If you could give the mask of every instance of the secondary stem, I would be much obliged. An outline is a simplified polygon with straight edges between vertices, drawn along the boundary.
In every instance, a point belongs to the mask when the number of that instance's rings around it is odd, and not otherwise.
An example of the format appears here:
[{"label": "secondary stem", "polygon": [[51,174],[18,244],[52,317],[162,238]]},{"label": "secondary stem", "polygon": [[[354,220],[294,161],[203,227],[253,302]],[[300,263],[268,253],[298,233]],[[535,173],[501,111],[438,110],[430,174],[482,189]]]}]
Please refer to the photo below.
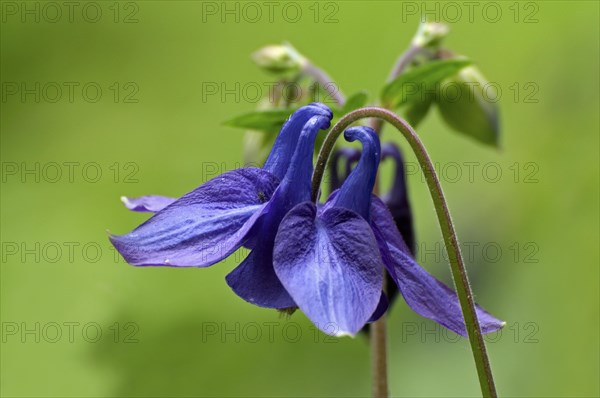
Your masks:
[{"label": "secondary stem", "polygon": [[461,252],[457,236],[441,186],[432,162],[423,144],[416,133],[408,123],[392,112],[386,109],[374,107],[367,107],[353,111],[342,117],[330,131],[322,145],[312,179],[312,193],[313,201],[316,200],[324,172],[326,163],[337,139],[348,126],[359,119],[373,117],[385,120],[398,129],[409,143],[423,171],[434,205],[449,258],[451,271],[462,311],[477,370],[482,393],[484,397],[496,397],[497,395],[485,345],[477,317],[473,297]]},{"label": "secondary stem", "polygon": [[338,85],[336,84],[326,72],[310,62],[311,61],[307,61],[306,65],[303,67],[303,71],[307,74],[314,78],[317,83],[325,90],[327,91],[330,96],[339,106],[343,106],[346,100]]},{"label": "secondary stem", "polygon": [[[407,50],[400,55],[396,61],[394,66],[390,72],[387,81],[388,83],[392,81],[397,77],[402,74],[411,61],[424,49],[418,45],[412,44]],[[371,120],[371,127],[379,134],[381,131],[383,120],[384,119],[376,118]],[[384,103],[384,108],[388,108],[387,107]]]},{"label": "secondary stem", "polygon": [[400,55],[390,73],[387,81],[389,82],[393,80],[401,74],[408,65],[414,58],[417,54],[418,55],[424,48],[418,45],[412,44],[405,52]]},{"label": "secondary stem", "polygon": [[[372,379],[373,383],[372,388],[372,396],[375,398],[386,398],[389,396],[387,360],[387,327],[386,314],[384,313],[377,321],[371,324],[370,333],[372,360]],[[383,284],[384,282],[383,290],[386,291],[386,280],[384,277]]]}]

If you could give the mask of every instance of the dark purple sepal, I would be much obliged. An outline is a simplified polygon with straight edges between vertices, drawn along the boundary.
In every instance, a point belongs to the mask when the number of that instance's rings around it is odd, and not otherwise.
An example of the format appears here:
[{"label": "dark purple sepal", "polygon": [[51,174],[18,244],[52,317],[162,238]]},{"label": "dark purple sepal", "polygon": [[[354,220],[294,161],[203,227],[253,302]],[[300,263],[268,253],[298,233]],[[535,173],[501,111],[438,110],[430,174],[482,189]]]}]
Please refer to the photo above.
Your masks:
[{"label": "dark purple sepal", "polygon": [[128,210],[139,212],[150,212],[154,213],[159,211],[163,209],[177,200],[177,198],[155,195],[147,195],[143,196],[134,198],[123,196],[122,195],[121,200]]},{"label": "dark purple sepal", "polygon": [[279,183],[278,179],[269,172],[256,168],[242,168],[225,173],[207,182],[166,207],[130,233],[122,236],[111,235],[109,239],[129,264],[137,265],[188,266],[203,267],[211,265],[223,259],[239,248],[247,238],[247,234],[258,218]]},{"label": "dark purple sepal", "polygon": [[379,302],[375,311],[371,316],[368,321],[369,324],[378,320],[384,315],[387,310],[389,306],[389,303],[386,294],[382,291],[380,297]]},{"label": "dark purple sepal", "polygon": [[404,240],[410,249],[413,256],[416,254],[416,245],[411,207],[408,196],[404,158],[398,146],[392,142],[388,142],[382,145],[382,161],[389,159],[394,162],[394,173],[391,188],[391,190],[380,196],[390,211],[399,230]]},{"label": "dark purple sepal", "polygon": [[[382,253],[388,253],[382,255],[383,261],[390,275],[394,280],[409,307],[420,315],[432,320],[462,336],[468,336],[458,298],[454,291],[434,277],[424,269],[412,258],[408,249],[395,225],[394,220],[382,201],[373,194],[371,214],[371,222]],[[482,333],[486,334],[496,331],[503,327],[505,323],[497,319],[477,305],[476,310]]]}]

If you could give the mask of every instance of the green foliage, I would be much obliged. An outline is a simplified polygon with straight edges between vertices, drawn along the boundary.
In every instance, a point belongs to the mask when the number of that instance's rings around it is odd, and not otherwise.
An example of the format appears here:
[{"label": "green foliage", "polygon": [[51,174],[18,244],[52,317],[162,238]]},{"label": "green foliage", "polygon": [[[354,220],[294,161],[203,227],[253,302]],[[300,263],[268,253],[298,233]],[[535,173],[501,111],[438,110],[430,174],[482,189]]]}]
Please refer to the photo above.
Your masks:
[{"label": "green foliage", "polygon": [[436,89],[442,81],[454,75],[461,69],[466,66],[471,64],[471,61],[466,59],[448,59],[446,60],[437,60],[429,62],[414,68],[402,74],[386,85],[382,91],[381,97],[381,101],[384,106],[390,109],[395,109],[402,105],[410,102],[422,100],[425,97],[426,93]]},{"label": "green foliage", "polygon": [[433,97],[429,96],[424,97],[414,101],[406,106],[406,109],[404,115],[406,119],[411,125],[414,129],[424,119],[431,107],[433,103]]},{"label": "green foliage", "polygon": [[[483,91],[486,86],[486,81],[469,59],[455,56],[440,47],[442,38],[448,33],[444,24],[427,24],[421,26],[418,36],[429,29],[437,39],[428,41],[428,47],[416,65],[409,68],[383,87],[380,97],[381,106],[393,110],[399,110],[414,128],[421,123],[435,104],[439,107],[441,117],[451,129],[491,146],[498,146],[500,129],[497,105],[487,92]],[[310,61],[289,44],[279,46],[266,46],[252,55],[258,65],[264,68],[268,65],[279,65],[282,59],[286,66],[293,58],[293,67],[284,67],[286,77],[281,75],[279,90],[271,91],[267,107],[232,118],[223,124],[233,127],[247,129],[244,145],[244,157],[246,162],[261,164],[268,153],[278,131],[292,113],[300,107],[314,101],[329,103],[333,98],[321,85],[317,76],[307,71],[317,69],[313,64],[309,69]],[[333,124],[349,112],[367,105],[368,97],[367,92],[361,91],[348,97],[343,105],[331,106],[334,112]],[[281,89],[292,81],[299,88],[301,95],[292,99],[284,97],[287,90]],[[316,152],[322,143],[324,135],[318,135],[316,145]],[[289,71],[296,71],[292,76]]]},{"label": "green foliage", "polygon": [[346,101],[340,110],[340,117],[347,113],[359,108],[363,107],[367,104],[368,96],[365,91],[360,91],[348,97]]}]

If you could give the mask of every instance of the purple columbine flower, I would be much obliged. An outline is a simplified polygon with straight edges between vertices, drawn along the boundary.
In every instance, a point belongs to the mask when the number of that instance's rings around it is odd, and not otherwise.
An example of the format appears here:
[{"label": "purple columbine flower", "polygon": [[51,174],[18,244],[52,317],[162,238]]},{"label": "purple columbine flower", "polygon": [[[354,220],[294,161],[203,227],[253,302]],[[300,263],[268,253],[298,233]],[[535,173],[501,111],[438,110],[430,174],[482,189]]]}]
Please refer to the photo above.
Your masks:
[{"label": "purple columbine flower", "polygon": [[[259,306],[282,309],[299,306],[317,326],[328,333],[334,328],[337,335],[354,335],[367,323],[376,319],[387,310],[388,302],[382,291],[384,269],[388,272],[410,307],[418,313],[435,321],[464,336],[466,332],[456,294],[420,267],[413,259],[385,204],[371,193],[381,155],[379,140],[373,129],[362,127],[350,128],[345,133],[346,140],[360,140],[364,148],[357,165],[340,188],[319,208],[310,200],[312,165],[315,138],[319,130],[328,128],[333,114],[328,108],[318,103],[297,110],[283,127],[263,168],[243,168],[222,174],[178,199],[153,196],[125,200],[128,207],[138,211],[156,211],[156,214],[129,234],[109,238],[128,263],[136,265],[154,265],[207,267],[225,258],[243,245],[252,249],[248,257],[226,277],[227,283],[240,297]],[[499,329],[504,324],[478,307],[477,312],[484,334]]]},{"label": "purple columbine flower", "polygon": [[124,201],[130,209],[140,211],[156,211],[155,215],[128,234],[120,236],[111,235],[109,239],[129,264],[145,266],[205,267],[217,263],[244,245],[252,248],[251,254],[227,277],[227,282],[237,294],[246,300],[263,307],[286,308],[296,306],[274,274],[271,258],[276,231],[279,223],[287,211],[295,205],[310,198],[310,186],[312,170],[312,159],[316,134],[319,130],[328,128],[332,117],[331,109],[321,104],[311,104],[296,111],[284,125],[263,168],[242,168],[228,172],[216,177],[178,199],[150,196]]},{"label": "purple columbine flower", "polygon": [[[433,320],[465,337],[467,333],[456,293],[435,278],[416,263],[395,224],[391,214],[381,199],[371,193],[380,159],[380,146],[378,137],[373,130],[367,127],[355,127],[347,130],[344,135],[348,141],[360,140],[363,146],[362,156],[340,189],[332,194],[324,205],[317,211],[314,203],[301,203],[291,210],[281,223],[275,244],[274,261],[275,272],[296,303],[318,327],[327,332],[333,325],[338,335],[357,333],[366,323],[381,315],[386,309],[385,298],[382,294],[383,272],[386,268],[408,305],[417,313]],[[487,333],[497,330],[505,324],[477,306],[477,312],[482,332]]]}]

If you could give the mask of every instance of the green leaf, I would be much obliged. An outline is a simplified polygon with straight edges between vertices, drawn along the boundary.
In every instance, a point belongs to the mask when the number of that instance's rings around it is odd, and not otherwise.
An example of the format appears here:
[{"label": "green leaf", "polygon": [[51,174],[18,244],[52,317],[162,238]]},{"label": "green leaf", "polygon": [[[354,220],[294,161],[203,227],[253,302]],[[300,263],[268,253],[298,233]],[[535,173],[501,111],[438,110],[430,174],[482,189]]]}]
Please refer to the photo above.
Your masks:
[{"label": "green leaf", "polygon": [[369,97],[365,91],[360,91],[348,97],[345,103],[340,110],[340,117],[354,110],[365,106]]},{"label": "green leaf", "polygon": [[442,118],[453,130],[467,135],[483,143],[494,146],[498,146],[500,130],[499,123],[499,110],[496,102],[499,98],[492,96],[488,83],[475,67],[470,67],[464,69],[455,76],[445,82],[436,98]]},{"label": "green leaf", "polygon": [[410,123],[413,128],[416,128],[419,123],[424,119],[430,109],[433,102],[433,96],[428,96],[421,100],[408,104],[404,113],[406,120]]},{"label": "green leaf", "polygon": [[406,103],[416,101],[421,99],[425,99],[426,93],[432,92],[441,81],[456,74],[458,71],[471,63],[471,61],[466,59],[449,59],[432,61],[412,69],[402,74],[384,87],[381,97],[382,103],[388,107],[394,109]]},{"label": "green leaf", "polygon": [[248,129],[270,131],[275,129],[277,132],[289,117],[297,108],[291,108],[289,109],[265,110],[258,110],[238,116],[224,122],[225,125],[233,127]]}]

